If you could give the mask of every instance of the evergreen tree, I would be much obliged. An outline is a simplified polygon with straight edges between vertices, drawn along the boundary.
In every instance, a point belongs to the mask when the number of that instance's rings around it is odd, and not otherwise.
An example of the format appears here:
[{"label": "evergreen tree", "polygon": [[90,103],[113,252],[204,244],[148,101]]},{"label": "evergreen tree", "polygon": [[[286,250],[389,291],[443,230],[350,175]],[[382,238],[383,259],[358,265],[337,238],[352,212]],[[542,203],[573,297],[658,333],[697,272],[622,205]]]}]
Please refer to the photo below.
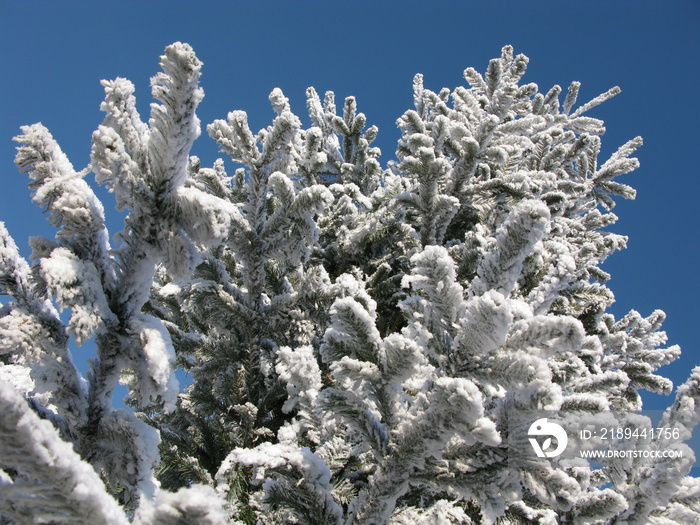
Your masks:
[{"label": "evergreen tree", "polygon": [[[10,523],[255,523],[266,524],[541,523],[688,523],[700,520],[700,482],[688,476],[694,457],[686,443],[699,419],[700,368],[681,387],[659,426],[674,430],[664,441],[636,435],[631,443],[646,456],[602,459],[600,468],[583,459],[513,461],[518,414],[552,410],[577,430],[593,419],[631,428],[645,427],[639,390],[670,394],[672,383],[655,371],[679,356],[678,347],[664,347],[663,312],[644,317],[634,310],[618,321],[607,311],[614,299],[600,264],[627,241],[606,229],[616,221],[613,197],[634,198],[634,190],[616,179],[638,167],[632,155],[642,139],[626,142],[605,163],[598,160],[604,123],[584,113],[620,92],[616,88],[576,108],[579,83],[541,93],[535,84],[521,84],[529,60],[506,46],[483,75],[470,67],[463,73],[469,86],[430,92],[419,74],[414,79],[414,107],[396,121],[402,133],[395,160],[381,167],[376,132],[349,96],[339,114],[332,91],[322,100],[312,87],[306,93],[310,125],[306,129],[279,88],[269,95],[275,115],[272,125],[253,134],[244,111],[234,111],[206,129],[237,168],[229,176],[223,159],[206,168],[189,152],[201,129],[195,110],[204,93],[198,85],[201,64],[187,44],[169,45],[152,84],[155,101],[148,124],[136,112],[133,84],[123,78],[105,82],[104,121],[94,133],[91,170],[128,214],[116,248],[109,245],[102,204],[42,125],[23,127],[16,162],[57,231],[55,239],[31,238],[33,267],[23,260],[4,226],[0,226],[0,293],[13,299],[0,309],[0,486],[0,521]],[[79,345],[92,337],[98,352],[85,379],[72,363],[69,341]],[[128,385],[127,409],[113,408],[114,386],[119,379]],[[181,392],[173,373],[177,366],[187,371],[192,381]],[[654,456],[662,448],[684,453],[675,459]],[[65,324],[59,311],[69,308]]]}]

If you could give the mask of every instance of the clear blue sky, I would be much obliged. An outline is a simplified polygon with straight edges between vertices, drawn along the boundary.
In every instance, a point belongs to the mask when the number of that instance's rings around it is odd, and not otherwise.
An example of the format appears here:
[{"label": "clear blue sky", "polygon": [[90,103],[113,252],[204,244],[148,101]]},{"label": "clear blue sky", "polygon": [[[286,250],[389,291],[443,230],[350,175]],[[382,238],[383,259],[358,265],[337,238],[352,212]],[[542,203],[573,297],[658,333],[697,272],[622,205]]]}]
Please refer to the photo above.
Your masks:
[{"label": "clear blue sky", "polygon": [[[196,1],[64,1],[0,0],[0,167],[0,215],[26,256],[28,235],[54,235],[38,208],[31,204],[25,176],[16,172],[12,139],[23,125],[41,121],[50,129],[78,170],[88,165],[91,133],[103,119],[98,107],[104,95],[98,80],[126,76],[136,85],[140,111],[147,118],[150,99],[149,78],[158,71],[158,58],[165,46],[177,40],[190,43],[204,63],[202,85],[206,94],[198,112],[203,126],[237,108],[247,111],[254,130],[268,125],[273,115],[266,97],[274,87],[282,87],[298,115],[305,115],[305,88],[312,85],[320,92],[333,89],[338,100],[354,94],[369,123],[377,125],[384,163],[393,157],[398,133],[394,122],[412,103],[411,79],[416,72],[424,73],[426,86],[434,90],[463,84],[462,71],[471,65],[484,72],[490,58],[498,56],[503,45],[510,44],[532,59],[525,80],[537,83],[545,91],[556,82],[566,88],[572,80],[583,82],[579,100],[583,102],[618,84],[624,92],[590,114],[606,121],[608,132],[603,139],[604,156],[638,134],[646,140],[638,155],[643,167],[623,179],[638,190],[638,200],[618,204],[619,223],[612,230],[630,236],[629,249],[614,255],[604,267],[613,275],[610,285],[617,298],[613,311],[618,318],[633,308],[648,316],[656,307],[666,311],[669,344],[681,344],[684,357],[661,371],[679,384],[700,361],[699,206],[700,181],[697,158],[700,141],[698,84],[700,80],[700,4],[697,0],[633,1],[409,1]],[[213,142],[204,133],[193,150],[207,166],[218,156]],[[671,400],[648,397],[647,408],[661,408]]]}]

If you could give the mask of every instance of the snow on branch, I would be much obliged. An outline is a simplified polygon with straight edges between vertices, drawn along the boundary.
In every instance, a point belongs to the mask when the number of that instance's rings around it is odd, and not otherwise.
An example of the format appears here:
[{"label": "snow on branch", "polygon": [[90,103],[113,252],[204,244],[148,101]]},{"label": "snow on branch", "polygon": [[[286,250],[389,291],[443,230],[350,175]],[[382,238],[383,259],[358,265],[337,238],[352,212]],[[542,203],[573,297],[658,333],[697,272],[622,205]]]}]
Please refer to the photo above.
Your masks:
[{"label": "snow on branch", "polygon": [[83,179],[84,173],[77,173],[48,130],[41,124],[21,127],[23,134],[13,139],[21,144],[17,149],[15,162],[20,171],[28,173],[32,181],[28,186],[34,190],[33,200],[49,212],[49,222],[59,229],[57,237],[75,252],[82,254],[94,260],[99,264],[109,249],[108,239],[104,223],[104,207],[89,186]]},{"label": "snow on branch", "polygon": [[41,420],[29,407],[24,399],[6,383],[0,380],[0,410],[2,414],[0,432],[0,465],[6,470],[11,468],[14,473],[9,480],[6,474],[0,498],[3,511],[20,521],[43,522],[68,522],[86,524],[98,523],[113,524],[127,524],[128,520],[117,502],[105,489],[105,485],[95,471],[74,452],[70,444],[66,443],[48,421]]},{"label": "snow on branch", "polygon": [[202,64],[189,45],[178,42],[166,48],[165,55],[161,56],[160,63],[163,72],[158,74],[151,79],[152,95],[161,104],[151,104],[151,117],[149,123],[148,150],[152,160],[151,169],[152,184],[166,193],[182,185],[186,176],[186,166],[192,144],[201,133],[200,122],[195,113],[196,108],[204,96],[204,91],[198,86]]}]

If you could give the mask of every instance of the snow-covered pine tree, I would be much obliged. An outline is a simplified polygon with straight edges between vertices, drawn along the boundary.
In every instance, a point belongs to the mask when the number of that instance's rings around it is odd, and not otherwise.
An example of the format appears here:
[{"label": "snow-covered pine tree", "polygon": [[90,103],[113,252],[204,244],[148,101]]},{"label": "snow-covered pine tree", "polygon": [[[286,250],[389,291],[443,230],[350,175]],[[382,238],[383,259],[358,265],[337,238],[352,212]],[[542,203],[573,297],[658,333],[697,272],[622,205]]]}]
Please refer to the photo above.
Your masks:
[{"label": "snow-covered pine tree", "polygon": [[[377,134],[350,96],[338,115],[333,93],[306,92],[310,126],[306,130],[279,89],[269,95],[275,115],[272,125],[253,135],[241,110],[207,126],[209,134],[238,167],[230,176],[221,160],[208,169],[188,153],[200,127],[194,111],[203,93],[198,86],[200,64],[187,44],[173,44],[161,60],[163,72],[153,79],[152,119],[145,125],[136,112],[132,85],[122,78],[106,83],[105,120],[93,137],[92,172],[115,193],[118,207],[129,211],[119,247],[109,248],[102,205],[44,128],[25,127],[16,163],[31,175],[35,198],[59,229],[55,240],[34,239],[31,270],[4,229],[0,229],[1,292],[14,298],[0,310],[2,428],[0,514],[6,522],[139,523],[383,524],[424,523],[688,523],[700,520],[700,483],[687,475],[694,457],[684,443],[698,421],[699,369],[680,389],[662,424],[679,430],[664,446],[685,452],[683,459],[610,459],[595,469],[585,460],[538,461],[520,464],[509,461],[510,416],[528,410],[556,410],[572,419],[623,413],[633,422],[642,406],[639,389],[670,393],[672,384],[654,372],[680,354],[677,347],[664,348],[663,312],[644,317],[634,311],[618,321],[606,311],[614,299],[600,264],[627,240],[604,229],[615,222],[613,197],[634,198],[634,190],[614,179],[638,166],[632,154],[642,140],[632,139],[601,165],[598,160],[603,123],[583,114],[619,92],[616,88],[577,108],[578,83],[572,83],[562,103],[558,85],[543,95],[535,84],[520,84],[529,60],[506,46],[483,75],[470,68],[464,72],[469,86],[430,92],[418,74],[414,82],[414,107],[397,120],[402,133],[395,161],[382,168],[373,141]],[[98,353],[85,382],[72,364],[68,343],[72,336],[78,344],[94,336]],[[111,408],[113,386],[120,374],[129,384],[128,410]],[[173,360],[191,374],[192,382],[180,394],[172,377]],[[638,440],[635,446],[652,451],[660,442]],[[58,315],[63,307],[72,310],[67,324]]]}]

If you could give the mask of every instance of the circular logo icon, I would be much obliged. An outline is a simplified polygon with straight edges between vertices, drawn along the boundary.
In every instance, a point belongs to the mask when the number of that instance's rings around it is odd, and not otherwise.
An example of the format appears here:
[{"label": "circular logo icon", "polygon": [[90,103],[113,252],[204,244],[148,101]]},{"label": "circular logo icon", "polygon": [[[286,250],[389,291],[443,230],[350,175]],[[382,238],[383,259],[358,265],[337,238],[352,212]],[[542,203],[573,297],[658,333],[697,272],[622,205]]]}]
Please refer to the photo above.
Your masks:
[{"label": "circular logo icon", "polygon": [[[537,456],[541,458],[551,458],[561,455],[566,448],[569,440],[563,427],[556,423],[547,421],[547,418],[541,418],[534,422],[530,427],[528,433],[529,436],[536,436],[529,438],[530,443]],[[553,448],[553,437],[557,445]]]}]

